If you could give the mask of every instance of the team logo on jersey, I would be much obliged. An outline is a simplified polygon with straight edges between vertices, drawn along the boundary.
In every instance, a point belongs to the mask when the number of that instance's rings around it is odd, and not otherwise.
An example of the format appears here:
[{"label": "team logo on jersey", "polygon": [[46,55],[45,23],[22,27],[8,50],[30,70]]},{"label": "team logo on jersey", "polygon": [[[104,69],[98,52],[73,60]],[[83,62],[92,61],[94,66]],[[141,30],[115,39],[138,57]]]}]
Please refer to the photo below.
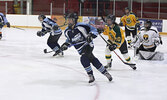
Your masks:
[{"label": "team logo on jersey", "polygon": [[121,42],[121,37],[117,37],[116,40],[117,42]]},{"label": "team logo on jersey", "polygon": [[129,18],[126,19],[127,24],[130,24],[131,23],[131,19]]},{"label": "team logo on jersey", "polygon": [[109,34],[112,40],[114,40],[114,37],[110,31]]},{"label": "team logo on jersey", "polygon": [[144,41],[147,42],[148,42],[148,36],[149,38],[148,34],[144,34],[143,37]]},{"label": "team logo on jersey", "polygon": [[78,34],[77,34],[72,38],[72,42],[78,42],[83,41],[83,38],[79,32]]}]

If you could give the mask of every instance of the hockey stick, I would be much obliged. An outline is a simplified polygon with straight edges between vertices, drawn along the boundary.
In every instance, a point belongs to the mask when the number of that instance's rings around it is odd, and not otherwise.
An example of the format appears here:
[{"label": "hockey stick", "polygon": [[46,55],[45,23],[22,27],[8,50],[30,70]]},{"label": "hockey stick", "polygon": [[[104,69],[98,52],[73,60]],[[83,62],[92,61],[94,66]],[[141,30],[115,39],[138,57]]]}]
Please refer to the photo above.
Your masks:
[{"label": "hockey stick", "polygon": [[[13,28],[15,28],[21,30],[26,30],[18,27],[12,26],[10,26]],[[0,21],[0,25],[3,25],[2,21],[1,23]],[[10,28],[10,27],[9,27],[9,28]]]},{"label": "hockey stick", "polygon": [[[135,65],[137,64],[129,63],[125,62],[115,51],[113,51],[117,56],[124,64],[128,65],[134,70],[136,70],[136,66]],[[99,34],[102,39],[109,45],[111,44],[107,42],[101,34]]]},{"label": "hockey stick", "polygon": [[12,26],[10,27],[14,28],[25,31],[26,30],[18,27]]}]

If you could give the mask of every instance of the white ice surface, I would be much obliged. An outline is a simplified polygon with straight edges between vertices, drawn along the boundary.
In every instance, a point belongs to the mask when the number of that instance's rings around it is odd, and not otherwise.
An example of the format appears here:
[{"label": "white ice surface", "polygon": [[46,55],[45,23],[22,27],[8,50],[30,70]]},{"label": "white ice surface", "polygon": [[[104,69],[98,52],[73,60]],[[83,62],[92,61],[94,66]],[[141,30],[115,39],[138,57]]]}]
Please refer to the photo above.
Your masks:
[{"label": "white ice surface", "polygon": [[[87,82],[88,78],[84,69],[80,63],[80,57],[77,52],[73,47],[66,51],[64,57],[52,57],[53,53],[49,54],[44,54],[42,49],[48,48],[46,49],[51,50],[47,47],[46,42],[48,35],[44,37],[37,37],[35,32],[40,29],[27,29],[24,31],[12,28],[6,28],[2,29],[4,37],[0,42],[0,100],[167,100],[167,42],[167,36],[162,36],[163,42],[163,46],[159,46],[157,50],[165,53],[165,61],[136,61],[138,70],[134,71],[128,66],[123,64],[114,53],[113,56],[113,67],[111,71],[109,71],[113,77],[113,82],[108,82],[107,78],[101,74],[94,68],[93,68],[96,81],[96,85],[90,87]],[[105,42],[99,37],[94,40],[95,45],[94,52],[95,56],[105,65],[106,63],[104,55]],[[61,44],[65,41],[65,37],[61,36],[59,43]],[[129,50],[130,55],[133,56],[133,50]],[[120,54],[118,50],[116,52]]]}]

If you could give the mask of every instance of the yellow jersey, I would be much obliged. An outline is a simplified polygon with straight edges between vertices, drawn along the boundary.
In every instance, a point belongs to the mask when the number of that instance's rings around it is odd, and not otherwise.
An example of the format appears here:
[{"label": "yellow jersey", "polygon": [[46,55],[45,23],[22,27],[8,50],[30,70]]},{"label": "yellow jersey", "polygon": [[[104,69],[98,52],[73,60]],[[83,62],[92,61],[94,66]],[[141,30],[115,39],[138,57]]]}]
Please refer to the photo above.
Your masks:
[{"label": "yellow jersey", "polygon": [[109,40],[113,43],[117,44],[117,48],[120,48],[124,41],[125,41],[125,37],[124,32],[116,23],[112,29],[108,26],[106,24],[104,30],[103,34],[108,36]]},{"label": "yellow jersey", "polygon": [[124,15],[120,20],[121,24],[122,22],[124,27],[125,26],[127,29],[131,30],[134,30],[135,28],[136,23],[139,23],[138,19],[135,15],[134,13],[130,13],[129,15]]}]

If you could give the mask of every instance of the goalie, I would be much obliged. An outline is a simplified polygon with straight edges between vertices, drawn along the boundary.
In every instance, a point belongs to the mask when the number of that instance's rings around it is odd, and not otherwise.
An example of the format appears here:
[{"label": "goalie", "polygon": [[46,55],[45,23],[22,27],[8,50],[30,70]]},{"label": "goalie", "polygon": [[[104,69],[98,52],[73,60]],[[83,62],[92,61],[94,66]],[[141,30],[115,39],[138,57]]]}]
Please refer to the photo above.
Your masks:
[{"label": "goalie", "polygon": [[163,60],[164,58],[163,59],[163,54],[159,52],[155,52],[156,49],[159,44],[162,44],[162,41],[158,31],[157,28],[152,26],[152,22],[150,20],[146,20],[144,24],[144,27],[142,28],[141,29],[139,34],[138,34],[136,43],[134,45],[135,49],[136,47],[135,51],[135,55],[139,57],[139,59],[148,60]]}]

